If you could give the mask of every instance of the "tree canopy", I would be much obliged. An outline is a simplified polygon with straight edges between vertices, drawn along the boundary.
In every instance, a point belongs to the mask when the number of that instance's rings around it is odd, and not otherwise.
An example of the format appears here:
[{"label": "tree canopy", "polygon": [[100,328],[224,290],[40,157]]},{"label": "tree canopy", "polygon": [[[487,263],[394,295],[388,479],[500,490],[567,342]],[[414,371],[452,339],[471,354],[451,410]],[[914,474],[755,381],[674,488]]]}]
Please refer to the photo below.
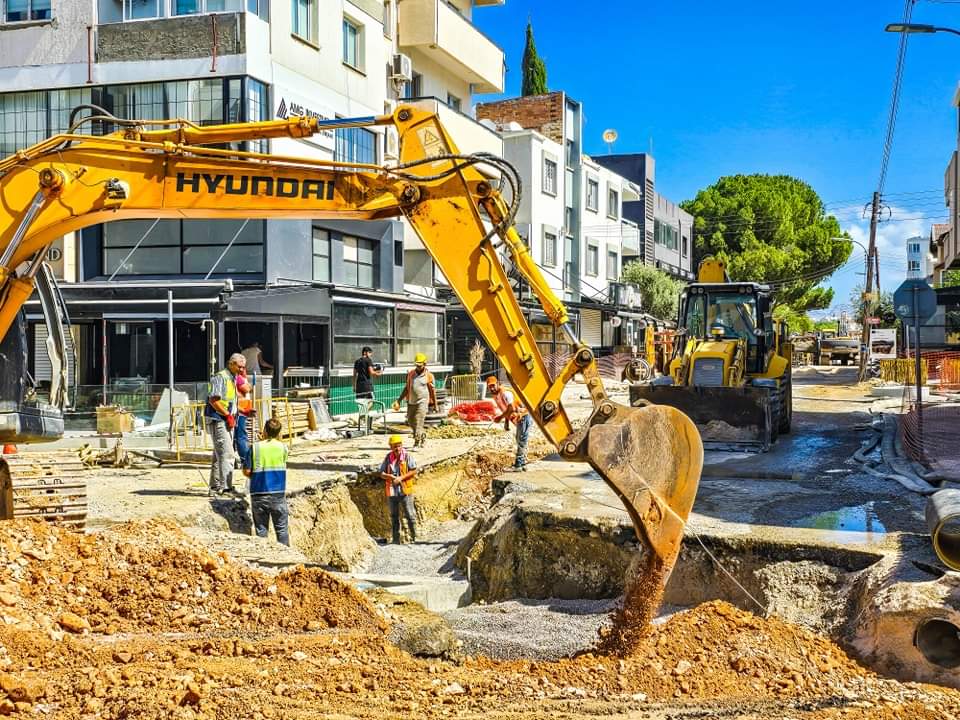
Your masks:
[{"label": "tree canopy", "polygon": [[[870,303],[870,315],[880,319],[879,327],[893,327],[899,322],[894,310],[893,299],[893,292],[887,291],[881,293],[876,301]],[[854,316],[858,323],[863,324],[863,297],[864,287],[861,283],[850,290],[849,303],[855,309]]]},{"label": "tree canopy", "polygon": [[534,39],[532,24],[529,20],[526,29],[526,41],[522,61],[522,96],[540,95],[548,93],[547,84],[547,77],[545,65],[537,52]]},{"label": "tree canopy", "polygon": [[694,259],[696,263],[710,255],[725,259],[730,277],[734,280],[765,282],[795,280],[777,288],[775,299],[776,305],[788,305],[794,313],[802,314],[809,310],[829,307],[833,299],[833,288],[818,286],[821,280],[816,274],[843,264],[851,254],[852,244],[842,232],[836,218],[826,213],[821,199],[807,183],[791,176],[754,174],[722,177],[714,184],[700,191],[695,198],[680,205],[694,216]]},{"label": "tree canopy", "polygon": [[677,316],[679,295],[685,285],[663,271],[651,266],[645,265],[638,260],[625,264],[622,271],[622,281],[633,283],[638,286],[641,298],[641,310],[660,319],[675,320]]}]

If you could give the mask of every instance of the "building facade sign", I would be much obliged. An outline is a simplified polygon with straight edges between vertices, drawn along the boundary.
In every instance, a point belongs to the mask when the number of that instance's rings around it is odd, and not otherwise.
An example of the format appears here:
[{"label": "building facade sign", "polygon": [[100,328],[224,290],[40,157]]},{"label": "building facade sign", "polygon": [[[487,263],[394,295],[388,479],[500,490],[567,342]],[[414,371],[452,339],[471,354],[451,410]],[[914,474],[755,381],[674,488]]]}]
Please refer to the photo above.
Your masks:
[{"label": "building facade sign", "polygon": [[870,359],[895,359],[897,356],[897,333],[896,329],[890,328],[880,328],[872,327],[870,330]]},{"label": "building facade sign", "polygon": [[[297,116],[317,119],[323,121],[328,121],[335,118],[335,113],[328,108],[313,101],[307,100],[301,96],[289,90],[278,86],[274,88],[275,108],[275,118],[284,120]],[[310,142],[333,152],[335,145],[335,134],[333,130],[324,130],[308,140]]]}]

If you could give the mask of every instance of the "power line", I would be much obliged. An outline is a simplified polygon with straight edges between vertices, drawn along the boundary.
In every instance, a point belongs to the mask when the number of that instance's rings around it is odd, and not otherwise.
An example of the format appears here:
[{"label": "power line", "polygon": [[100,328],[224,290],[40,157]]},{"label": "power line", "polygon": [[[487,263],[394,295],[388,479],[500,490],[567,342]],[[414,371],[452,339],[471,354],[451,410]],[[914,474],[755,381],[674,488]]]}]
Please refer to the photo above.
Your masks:
[{"label": "power line", "polygon": [[[877,192],[882,193],[884,189],[892,148],[900,102],[900,93],[902,84],[909,33],[900,33],[898,53],[889,110],[886,134],[884,142],[880,172],[877,188]],[[905,0],[903,23],[908,25],[911,19],[914,0]]]}]

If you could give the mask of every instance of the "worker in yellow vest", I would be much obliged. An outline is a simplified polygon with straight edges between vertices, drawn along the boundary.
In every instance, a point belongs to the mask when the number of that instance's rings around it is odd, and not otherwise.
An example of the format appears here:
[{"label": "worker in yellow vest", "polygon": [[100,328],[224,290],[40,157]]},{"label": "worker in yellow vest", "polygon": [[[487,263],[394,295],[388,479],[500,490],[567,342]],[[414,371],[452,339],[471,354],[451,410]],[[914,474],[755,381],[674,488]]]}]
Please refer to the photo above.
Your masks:
[{"label": "worker in yellow vest", "polygon": [[289,512],[285,496],[286,484],[286,466],[288,454],[288,448],[279,438],[282,428],[281,422],[273,417],[265,423],[263,430],[264,439],[253,444],[245,464],[244,473],[249,479],[249,488],[254,527],[258,537],[267,537],[269,524],[272,519],[277,542],[289,546],[288,522]]},{"label": "worker in yellow vest", "polygon": [[229,359],[227,366],[211,377],[208,389],[208,399],[204,409],[204,416],[206,432],[211,439],[213,452],[209,480],[209,492],[211,496],[236,493],[233,486],[234,454],[233,450],[234,442],[233,432],[236,425],[238,407],[237,378],[245,370],[246,360],[242,354],[234,353]]},{"label": "worker in yellow vest", "polygon": [[411,542],[416,542],[416,508],[413,495],[414,489],[414,479],[418,473],[415,460],[403,447],[403,438],[396,434],[389,437],[390,451],[385,457],[380,467],[380,476],[385,482],[385,491],[389,504],[392,528],[392,543],[397,544],[401,543],[400,530],[400,513],[403,512],[407,525]]}]

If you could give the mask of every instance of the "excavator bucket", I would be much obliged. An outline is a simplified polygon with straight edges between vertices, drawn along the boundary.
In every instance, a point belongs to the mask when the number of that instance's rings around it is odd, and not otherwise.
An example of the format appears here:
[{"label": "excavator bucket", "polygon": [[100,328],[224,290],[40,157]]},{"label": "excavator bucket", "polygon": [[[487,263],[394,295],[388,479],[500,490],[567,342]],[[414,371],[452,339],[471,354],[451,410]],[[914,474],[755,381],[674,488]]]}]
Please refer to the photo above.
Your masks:
[{"label": "excavator bucket", "polygon": [[590,427],[586,438],[587,460],[621,499],[633,521],[638,537],[651,553],[647,566],[657,567],[662,577],[659,583],[665,584],[676,561],[682,543],[684,527],[695,499],[703,463],[703,449],[697,428],[684,414],[672,407],[655,405],[630,407],[614,404],[614,413],[608,420]]},{"label": "excavator bucket", "polygon": [[766,452],[774,440],[773,395],[770,388],[753,386],[735,387],[706,387],[645,384],[630,386],[631,405],[641,401],[675,407],[688,416],[699,430],[704,447],[708,449],[754,452]]}]

